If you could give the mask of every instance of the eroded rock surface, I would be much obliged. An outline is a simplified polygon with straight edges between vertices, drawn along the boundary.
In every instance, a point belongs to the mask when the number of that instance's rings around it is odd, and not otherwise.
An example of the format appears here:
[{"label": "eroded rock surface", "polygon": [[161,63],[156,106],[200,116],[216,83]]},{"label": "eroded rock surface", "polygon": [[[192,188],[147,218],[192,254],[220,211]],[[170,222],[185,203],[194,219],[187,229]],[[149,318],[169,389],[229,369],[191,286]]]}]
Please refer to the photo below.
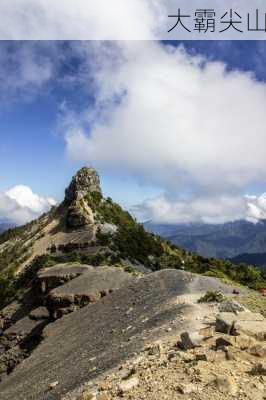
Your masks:
[{"label": "eroded rock surface", "polygon": [[96,192],[101,193],[100,180],[99,176],[96,170],[92,168],[83,167],[83,168],[79,170],[75,176],[73,177],[71,182],[69,186],[65,192],[65,200],[69,202],[76,201],[74,200],[80,199],[87,195],[90,192]]},{"label": "eroded rock surface", "polygon": [[67,218],[66,222],[69,227],[77,229],[87,225],[94,225],[94,217],[92,209],[88,205],[86,201],[84,201],[85,196],[91,193],[96,193],[101,195],[100,181],[99,176],[96,170],[92,168],[87,168],[85,167],[80,170],[77,173],[73,178],[69,186],[65,192],[65,202],[68,206]]},{"label": "eroded rock surface", "polygon": [[55,319],[63,315],[73,311],[77,308],[87,304],[96,302],[110,293],[124,286],[131,281],[137,280],[132,275],[119,268],[106,266],[108,267],[98,267],[81,275],[70,282],[51,291],[50,292],[47,298],[47,306],[51,315]]},{"label": "eroded rock surface", "polygon": [[58,264],[52,267],[40,270],[37,274],[37,279],[41,289],[42,293],[47,293],[54,288],[65,283],[70,281],[75,278],[87,272],[95,270],[92,266],[82,264],[72,263],[66,264]]},{"label": "eroded rock surface", "polygon": [[[192,329],[196,323],[202,324],[196,320],[200,315],[199,311],[204,306],[183,302],[178,302],[178,296],[189,295],[192,290],[210,290],[218,287],[226,293],[232,293],[232,288],[222,284],[213,278],[207,278],[176,270],[163,270],[126,283],[122,287],[95,303],[90,304],[48,325],[43,332],[43,340],[33,352],[30,357],[23,361],[5,381],[0,386],[2,400],[25,399],[43,400],[48,399],[60,399],[67,393],[74,390],[86,382],[91,381],[130,358],[144,349],[147,343],[167,337],[175,337],[184,330]],[[58,385],[51,391],[47,391],[50,383],[58,380]]]}]

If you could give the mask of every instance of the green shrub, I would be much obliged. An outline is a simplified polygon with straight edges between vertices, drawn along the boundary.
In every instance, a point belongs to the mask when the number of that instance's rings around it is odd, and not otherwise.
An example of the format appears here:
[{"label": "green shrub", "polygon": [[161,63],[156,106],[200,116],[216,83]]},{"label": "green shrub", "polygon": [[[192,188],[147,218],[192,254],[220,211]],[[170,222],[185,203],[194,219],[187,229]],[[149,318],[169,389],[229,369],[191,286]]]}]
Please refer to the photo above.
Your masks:
[{"label": "green shrub", "polygon": [[16,289],[14,285],[14,278],[12,275],[8,275],[0,274],[0,308],[4,307],[15,294],[16,293]]},{"label": "green shrub", "polygon": [[205,303],[216,302],[220,303],[224,301],[225,301],[225,299],[223,295],[219,292],[215,291],[209,291],[197,301],[199,302],[197,303]]}]

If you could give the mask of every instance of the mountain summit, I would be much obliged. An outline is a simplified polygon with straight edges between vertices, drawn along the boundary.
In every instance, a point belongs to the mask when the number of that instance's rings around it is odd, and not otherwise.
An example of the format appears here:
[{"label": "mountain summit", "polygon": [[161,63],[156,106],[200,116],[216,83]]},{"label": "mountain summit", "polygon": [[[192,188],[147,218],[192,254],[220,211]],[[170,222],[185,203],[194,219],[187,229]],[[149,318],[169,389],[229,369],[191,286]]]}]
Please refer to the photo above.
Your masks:
[{"label": "mountain summit", "polygon": [[97,172],[94,168],[82,167],[76,174],[73,178],[69,186],[65,191],[65,202],[71,202],[79,200],[85,197],[88,193],[92,192],[96,192],[102,195],[100,184],[100,180],[99,176]]},{"label": "mountain summit", "polygon": [[87,225],[91,225],[94,223],[94,219],[92,209],[88,205],[86,201],[86,196],[89,196],[91,194],[97,194],[102,198],[102,194],[100,184],[100,179],[98,174],[96,170],[92,168],[82,167],[73,178],[69,186],[65,191],[65,198],[64,202],[68,207],[67,219],[67,223],[69,227],[81,227]]},{"label": "mountain summit", "polygon": [[94,168],[83,167],[73,177],[65,192],[65,199],[57,206],[53,207],[50,211],[39,218],[24,226],[8,231],[0,237],[0,272],[12,274],[21,274],[36,258],[42,256],[65,259],[75,251],[76,257],[82,257],[91,263],[112,263],[124,260],[130,260],[134,263],[150,265],[163,254],[161,240],[153,235],[146,233],[143,227],[134,220],[129,213],[116,204],[109,198],[105,199],[102,194],[99,175]]}]

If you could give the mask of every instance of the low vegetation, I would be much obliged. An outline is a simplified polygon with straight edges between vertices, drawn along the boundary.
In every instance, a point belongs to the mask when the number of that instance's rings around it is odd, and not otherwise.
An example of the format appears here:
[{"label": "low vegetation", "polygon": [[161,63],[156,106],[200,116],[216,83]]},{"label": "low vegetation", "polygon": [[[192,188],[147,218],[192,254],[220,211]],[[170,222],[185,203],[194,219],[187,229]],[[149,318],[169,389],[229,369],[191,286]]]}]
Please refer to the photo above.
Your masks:
[{"label": "low vegetation", "polygon": [[266,297],[263,296],[259,293],[255,291],[249,291],[247,294],[242,296],[238,298],[238,301],[248,309],[253,312],[256,312],[261,313],[266,319]]},{"label": "low vegetation", "polygon": [[198,301],[198,303],[210,303],[215,302],[220,303],[226,300],[222,293],[215,291],[208,291],[206,294],[201,297]]},{"label": "low vegetation", "polygon": [[[16,293],[20,288],[29,285],[39,269],[63,262],[78,262],[93,265],[108,265],[123,264],[123,260],[129,260],[132,264],[140,263],[154,271],[170,268],[175,269],[182,269],[188,271],[218,278],[226,282],[233,282],[257,290],[266,287],[266,274],[252,266],[244,265],[235,265],[225,260],[210,259],[182,250],[157,236],[146,232],[143,226],[137,222],[130,214],[109,198],[105,200],[100,193],[94,192],[87,195],[85,199],[93,211],[97,223],[115,225],[118,229],[112,233],[104,234],[99,230],[97,234],[97,245],[102,246],[103,250],[93,255],[86,255],[78,252],[74,252],[62,256],[46,255],[36,258],[26,267],[22,273],[16,276],[17,269],[29,256],[34,241],[42,235],[42,228],[45,221],[43,217],[23,227],[14,229],[6,232],[0,236],[0,281],[0,306],[7,303]],[[52,213],[48,215],[48,219],[52,217]],[[9,244],[5,249],[5,243]]]}]

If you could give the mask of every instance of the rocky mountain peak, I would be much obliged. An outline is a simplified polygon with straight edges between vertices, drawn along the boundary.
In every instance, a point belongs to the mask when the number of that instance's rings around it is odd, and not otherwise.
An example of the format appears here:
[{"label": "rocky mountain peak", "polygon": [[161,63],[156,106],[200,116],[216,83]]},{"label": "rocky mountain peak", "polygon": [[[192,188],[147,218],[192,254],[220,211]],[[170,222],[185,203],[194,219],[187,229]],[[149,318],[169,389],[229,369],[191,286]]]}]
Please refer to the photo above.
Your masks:
[{"label": "rocky mountain peak", "polygon": [[75,176],[73,176],[72,180],[69,186],[65,192],[65,200],[69,202],[73,202],[73,201],[81,199],[89,193],[94,192],[101,193],[100,180],[99,176],[97,172],[94,168],[88,167],[83,167],[77,172]]}]

